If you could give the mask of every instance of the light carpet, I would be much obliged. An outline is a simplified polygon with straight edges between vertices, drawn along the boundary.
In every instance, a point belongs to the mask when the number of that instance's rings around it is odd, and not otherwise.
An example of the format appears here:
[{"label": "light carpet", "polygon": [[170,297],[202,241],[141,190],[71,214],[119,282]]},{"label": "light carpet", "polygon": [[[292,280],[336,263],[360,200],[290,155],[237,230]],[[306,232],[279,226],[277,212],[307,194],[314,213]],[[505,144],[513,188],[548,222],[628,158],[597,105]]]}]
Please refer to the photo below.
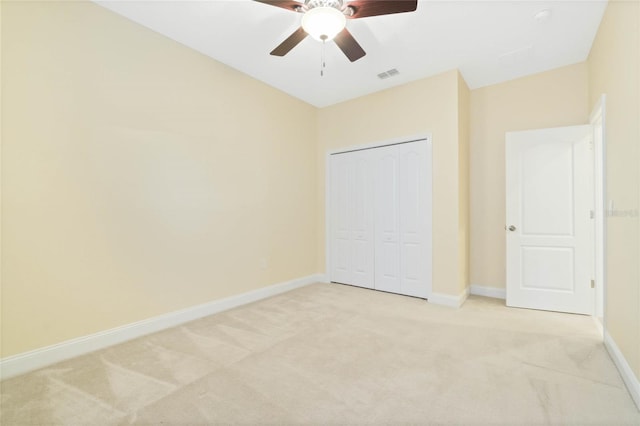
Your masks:
[{"label": "light carpet", "polygon": [[591,317],[507,308],[503,301],[471,296],[461,309],[442,308],[422,300],[335,284],[316,284],[68,361],[1,383],[1,423],[8,425],[35,424],[385,424],[565,424],[640,425],[640,416],[602,343]]}]

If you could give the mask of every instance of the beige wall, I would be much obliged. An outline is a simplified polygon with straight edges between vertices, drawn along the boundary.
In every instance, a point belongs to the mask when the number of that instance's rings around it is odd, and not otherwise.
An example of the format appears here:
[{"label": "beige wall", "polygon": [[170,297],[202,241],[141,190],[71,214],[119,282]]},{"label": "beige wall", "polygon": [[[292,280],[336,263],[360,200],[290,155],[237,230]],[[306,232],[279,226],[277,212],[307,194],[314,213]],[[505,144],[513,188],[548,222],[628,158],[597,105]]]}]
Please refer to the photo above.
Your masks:
[{"label": "beige wall", "polygon": [[[2,3],[2,174],[2,329],[3,357],[316,272],[317,175],[316,170],[316,109],[89,2]],[[269,261],[266,270],[260,267],[261,258]]]},{"label": "beige wall", "polygon": [[471,242],[470,283],[476,285],[505,288],[505,161],[504,151],[505,132],[532,129],[587,124],[589,115],[588,100],[588,71],[586,63],[581,63],[471,91],[470,108],[471,141],[470,146]]},{"label": "beige wall", "polygon": [[[0,333],[2,332],[1,328],[2,308],[2,243],[2,194],[2,144],[2,83],[2,53],[1,49],[2,43],[2,3],[0,0]],[[2,357],[3,345],[1,335],[0,338],[0,358]]]},{"label": "beige wall", "polygon": [[458,246],[460,263],[459,264],[459,284],[458,291],[462,292],[469,286],[470,280],[470,180],[470,91],[461,74],[458,72],[458,138],[459,142],[458,163],[459,180],[458,207],[459,214],[458,219]]},{"label": "beige wall", "polygon": [[640,48],[640,2],[612,1],[607,8],[588,60],[590,107],[594,106],[601,94],[606,94],[606,182],[605,199],[613,204],[613,210],[608,212],[606,224],[606,297],[605,326],[638,377],[640,377],[640,278],[639,263],[640,255],[639,240],[640,230],[638,212],[640,205]]},{"label": "beige wall", "polygon": [[327,152],[341,148],[389,140],[431,132],[433,139],[433,197],[434,201],[433,220],[433,292],[451,295],[460,295],[458,272],[460,268],[458,226],[459,207],[458,88],[458,72],[454,70],[432,77],[318,110],[318,209],[319,215],[318,269],[325,270],[324,211],[325,177],[325,162]]}]

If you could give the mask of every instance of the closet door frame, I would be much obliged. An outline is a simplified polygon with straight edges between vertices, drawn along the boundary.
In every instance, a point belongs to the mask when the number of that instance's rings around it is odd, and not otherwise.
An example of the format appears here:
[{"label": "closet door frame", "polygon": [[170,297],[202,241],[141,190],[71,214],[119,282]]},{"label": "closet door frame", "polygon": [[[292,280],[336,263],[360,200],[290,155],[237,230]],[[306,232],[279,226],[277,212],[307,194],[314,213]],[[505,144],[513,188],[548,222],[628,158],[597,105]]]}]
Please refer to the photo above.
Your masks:
[{"label": "closet door frame", "polygon": [[[431,212],[433,207],[432,193],[433,195],[432,182],[433,159],[432,136],[430,132],[424,132],[416,135],[391,139],[359,145],[355,145],[327,151],[325,155],[325,278],[325,282],[331,282],[332,261],[331,240],[332,231],[331,226],[331,176],[331,156],[337,154],[367,149],[377,148],[392,145],[421,141],[427,145],[427,155],[431,163],[427,175],[429,190],[429,197],[428,202]],[[431,273],[427,278],[426,298],[430,297],[432,292],[432,257],[432,239],[430,238],[428,242],[429,246],[428,251],[430,255],[425,261],[428,268]],[[433,228],[433,215],[431,215],[431,231]],[[430,237],[432,237],[432,232],[430,232]]]}]

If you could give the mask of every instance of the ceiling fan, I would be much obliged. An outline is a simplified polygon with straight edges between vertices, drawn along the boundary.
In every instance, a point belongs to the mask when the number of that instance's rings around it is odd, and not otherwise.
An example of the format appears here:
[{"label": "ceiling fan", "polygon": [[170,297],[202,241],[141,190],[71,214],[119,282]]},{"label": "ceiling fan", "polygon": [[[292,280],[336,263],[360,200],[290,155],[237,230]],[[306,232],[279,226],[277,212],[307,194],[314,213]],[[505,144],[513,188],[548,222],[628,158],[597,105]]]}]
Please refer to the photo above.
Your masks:
[{"label": "ceiling fan", "polygon": [[270,54],[276,56],[284,56],[309,35],[319,41],[325,42],[333,39],[342,52],[353,62],[363,57],[366,53],[346,28],[346,19],[356,19],[375,16],[416,11],[417,7],[417,0],[308,0],[301,1],[291,0],[255,0],[255,1],[303,14],[301,26],[271,52]]}]

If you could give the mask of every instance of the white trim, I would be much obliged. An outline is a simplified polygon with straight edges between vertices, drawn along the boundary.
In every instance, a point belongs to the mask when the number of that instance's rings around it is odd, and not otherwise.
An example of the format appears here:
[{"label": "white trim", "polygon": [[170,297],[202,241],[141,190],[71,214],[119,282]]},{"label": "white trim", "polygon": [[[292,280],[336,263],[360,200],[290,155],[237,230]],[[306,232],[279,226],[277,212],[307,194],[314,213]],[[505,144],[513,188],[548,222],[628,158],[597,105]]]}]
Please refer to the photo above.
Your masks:
[{"label": "white trim", "polygon": [[605,157],[606,145],[606,95],[602,94],[596,103],[591,113],[589,122],[592,127],[592,131],[595,130],[594,126],[599,120],[601,125],[601,140],[596,144],[595,132],[592,136],[594,159],[594,210],[595,214],[594,221],[594,266],[593,270],[596,287],[594,300],[595,304],[594,309],[594,315],[605,319],[604,311],[606,296],[606,264],[605,260],[606,246],[606,218],[607,206],[605,189],[606,187],[606,175],[605,171],[606,165]]},{"label": "white trim", "polygon": [[506,289],[502,288],[483,286],[472,284],[470,287],[470,294],[475,295],[493,298],[502,299],[506,299]]},{"label": "white trim", "polygon": [[432,292],[428,300],[429,303],[456,308],[460,308],[465,302],[469,295],[469,288],[466,288],[460,295],[456,296]]},{"label": "white trim", "polygon": [[165,314],[111,329],[66,341],[53,345],[5,358],[0,361],[0,379],[6,379],[56,363],[146,335],[240,306],[273,296],[323,280],[322,273],[272,285],[233,296]]},{"label": "white trim", "polygon": [[603,116],[604,119],[604,117],[606,109],[606,94],[601,94],[600,98],[597,100],[590,115],[590,122],[594,122],[599,116]]},{"label": "white trim", "polygon": [[330,282],[332,274],[331,244],[330,240],[331,232],[330,218],[331,206],[331,173],[330,154],[327,152],[324,157],[325,161],[324,167],[325,173],[325,209],[324,213],[325,221],[325,232],[324,236],[325,246],[325,273],[327,281]]},{"label": "white trim", "polygon": [[620,373],[630,395],[636,404],[640,411],[640,382],[633,372],[633,371],[622,353],[616,344],[614,340],[605,329],[604,334],[604,344],[616,366]]},{"label": "white trim", "polygon": [[318,282],[325,283],[331,283],[329,279],[329,275],[325,273],[326,274],[317,274],[318,279],[317,280]]},{"label": "white trim", "polygon": [[592,316],[592,318],[599,336],[602,339],[604,339],[604,329],[603,324],[600,319],[596,316]]}]

